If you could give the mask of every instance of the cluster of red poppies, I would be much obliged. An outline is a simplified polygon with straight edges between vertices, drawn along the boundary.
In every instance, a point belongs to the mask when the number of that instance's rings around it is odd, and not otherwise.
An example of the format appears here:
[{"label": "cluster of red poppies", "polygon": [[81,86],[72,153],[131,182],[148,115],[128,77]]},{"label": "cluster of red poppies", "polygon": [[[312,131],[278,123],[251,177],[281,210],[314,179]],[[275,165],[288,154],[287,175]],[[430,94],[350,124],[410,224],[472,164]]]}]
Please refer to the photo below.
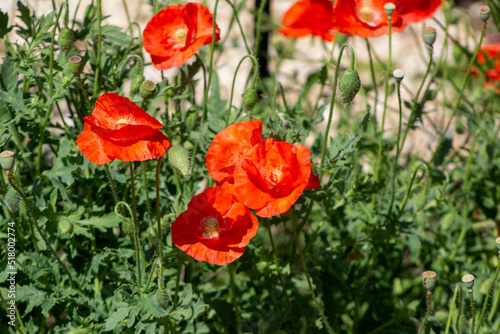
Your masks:
[{"label": "cluster of red poppies", "polygon": [[[362,37],[377,37],[388,33],[389,20],[383,6],[389,1],[385,0],[332,0],[299,0],[286,12],[282,19],[283,27],[277,31],[289,37],[301,37],[311,35],[319,36],[326,41],[333,41],[335,31],[345,34],[350,34]],[[419,22],[430,18],[441,4],[442,0],[421,0],[417,1],[399,0],[391,0],[396,7],[391,18],[392,32],[400,32],[410,23]]]},{"label": "cluster of red poppies", "polygon": [[234,261],[242,255],[245,247],[256,233],[258,226],[257,218],[248,209],[254,209],[259,217],[271,217],[285,212],[293,205],[304,190],[319,187],[319,178],[312,173],[309,149],[303,145],[294,145],[270,138],[262,139],[262,122],[255,120],[235,123],[217,134],[207,152],[206,161],[208,172],[216,180],[217,185],[194,197],[188,205],[188,210],[180,215],[172,225],[172,242],[196,259],[220,265]]}]

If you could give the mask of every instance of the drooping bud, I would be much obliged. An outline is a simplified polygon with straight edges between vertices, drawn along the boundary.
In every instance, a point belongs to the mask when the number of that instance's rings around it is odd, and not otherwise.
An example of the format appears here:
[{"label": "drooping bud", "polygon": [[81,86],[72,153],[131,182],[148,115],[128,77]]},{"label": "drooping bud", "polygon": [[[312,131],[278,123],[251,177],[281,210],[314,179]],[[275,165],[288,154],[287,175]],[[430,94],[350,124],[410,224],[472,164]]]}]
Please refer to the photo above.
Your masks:
[{"label": "drooping bud", "polygon": [[61,29],[58,40],[58,44],[60,48],[64,53],[66,56],[73,47],[74,39],[74,36],[73,31],[66,27]]},{"label": "drooping bud", "polygon": [[154,298],[157,303],[163,308],[167,307],[169,303],[170,299],[169,295],[166,289],[164,288],[158,288],[155,294]]},{"label": "drooping bud", "polygon": [[190,173],[191,165],[191,159],[189,151],[183,147],[179,145],[174,145],[168,149],[167,154],[167,159],[169,164],[174,168],[181,174],[185,176]]},{"label": "drooping bud", "polygon": [[491,13],[491,9],[487,6],[481,6],[479,9],[479,16],[481,20],[485,23],[487,22],[490,17]]},{"label": "drooping bud", "polygon": [[93,4],[89,4],[85,10],[84,17],[84,26],[86,26],[90,25],[91,21],[96,17],[97,10],[95,6]]},{"label": "drooping bud", "polygon": [[19,194],[15,189],[10,186],[9,186],[6,193],[5,194],[4,198],[5,204],[8,210],[12,213],[16,212],[18,208],[21,201],[21,198]]},{"label": "drooping bud", "polygon": [[432,291],[436,284],[436,273],[433,271],[426,271],[422,273],[423,283],[424,286],[427,291]]},{"label": "drooping bud", "polygon": [[156,83],[150,80],[145,80],[140,87],[140,94],[143,99],[146,100],[150,99],[155,95],[156,91]]},{"label": "drooping bud", "polygon": [[401,83],[405,75],[405,72],[401,69],[397,69],[393,71],[393,75],[395,78],[397,82],[397,83]]},{"label": "drooping bud", "polygon": [[396,7],[394,3],[389,2],[384,5],[384,9],[386,13],[390,18],[394,12],[394,11]]},{"label": "drooping bud", "polygon": [[125,219],[121,222],[123,223],[123,228],[124,232],[131,237],[133,241],[133,239],[135,234],[135,227],[133,221],[130,219]]},{"label": "drooping bud", "polygon": [[194,130],[198,123],[199,118],[197,109],[194,107],[190,107],[187,112],[187,115],[185,120],[186,126],[188,130]]},{"label": "drooping bud", "polygon": [[344,71],[344,72],[339,82],[339,87],[341,98],[342,103],[346,106],[352,103],[353,100],[359,91],[361,86],[361,82],[357,71],[353,69],[348,69]]},{"label": "drooping bud", "polygon": [[462,281],[464,284],[468,289],[472,289],[474,285],[474,281],[475,277],[474,276],[470,274],[467,274],[462,277]]},{"label": "drooping bud", "polygon": [[6,172],[10,172],[13,168],[15,164],[14,152],[7,150],[6,150],[0,153],[0,163],[2,167]]},{"label": "drooping bud", "polygon": [[430,47],[432,47],[436,39],[436,31],[434,28],[430,27],[426,27],[423,31],[423,37],[426,44]]},{"label": "drooping bud", "polygon": [[70,70],[73,74],[74,75],[78,77],[80,75],[83,68],[83,62],[82,57],[76,55],[69,58],[69,66]]},{"label": "drooping bud", "polygon": [[244,111],[248,112],[252,110],[258,102],[258,95],[255,89],[256,88],[251,87],[244,92],[242,99],[242,106]]},{"label": "drooping bud", "polygon": [[138,94],[140,90],[141,85],[144,81],[144,77],[142,71],[142,66],[139,64],[137,64],[131,69],[130,74],[131,82],[130,95],[132,96]]}]

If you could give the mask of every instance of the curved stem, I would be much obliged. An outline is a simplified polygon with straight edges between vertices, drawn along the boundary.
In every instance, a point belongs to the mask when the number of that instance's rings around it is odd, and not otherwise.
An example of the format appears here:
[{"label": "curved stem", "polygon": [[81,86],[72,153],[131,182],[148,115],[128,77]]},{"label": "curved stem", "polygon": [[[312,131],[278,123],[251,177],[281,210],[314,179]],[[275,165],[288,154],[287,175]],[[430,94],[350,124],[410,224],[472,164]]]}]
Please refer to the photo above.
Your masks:
[{"label": "curved stem", "polygon": [[[351,69],[353,69],[355,61],[355,54],[352,46],[346,43],[342,45],[337,60],[334,77],[333,85],[332,89],[333,89],[331,100],[327,125],[323,139],[322,148],[321,161],[320,166],[323,167],[324,159],[325,159],[327,146],[329,135],[329,131],[331,124],[333,113],[337,88],[338,76],[340,65],[341,58],[342,58],[343,51],[347,46],[350,50],[351,54]],[[333,58],[333,52],[334,48],[332,48],[332,60]],[[320,173],[323,174],[323,171]]]},{"label": "curved stem", "polygon": [[[25,205],[28,210],[31,224],[33,224],[44,241],[46,245],[50,252],[60,265],[67,274],[72,288],[77,286],[74,281],[73,278],[65,264],[63,263],[57,254],[52,247],[45,235],[44,232],[38,225],[35,214],[32,207],[24,193],[15,183],[15,175],[11,172],[7,172],[8,177],[8,181],[11,186],[21,197]],[[33,235],[34,241],[36,243],[35,235]]]},{"label": "curved stem", "polygon": [[413,101],[413,103],[412,107],[405,131],[402,138],[401,147],[398,147],[399,151],[403,149],[406,138],[406,137],[410,128],[413,124],[414,120],[415,112],[417,108],[419,96],[432,66],[433,60],[433,47],[429,47],[429,60],[428,65],[420,86]]},{"label": "curved stem", "polygon": [[235,281],[232,263],[229,263],[228,267],[230,275],[230,280],[232,295],[232,300],[236,316],[237,324],[238,334],[242,334],[242,326],[240,314],[237,299],[236,289],[234,281]]},{"label": "curved stem", "polygon": [[248,54],[252,54],[252,53],[249,47],[241,24],[237,14],[238,14],[236,8],[233,3],[229,0],[226,0],[227,2],[231,7],[233,11],[233,16],[236,20],[239,27],[244,44]]},{"label": "curved stem", "polygon": [[436,156],[440,149],[452,120],[454,117],[459,107],[462,96],[466,86],[474,63],[482,43],[484,36],[486,28],[486,24],[484,21],[479,41],[477,45],[473,55],[471,58],[467,71],[463,84],[456,102],[454,107],[452,111],[452,114],[449,119],[444,130],[441,135],[430,162],[434,163]]},{"label": "curved stem", "polygon": [[241,59],[236,68],[232,83],[230,96],[229,105],[226,117],[225,127],[227,127],[229,123],[230,112],[231,112],[232,107],[232,103],[234,91],[234,87],[236,79],[236,76],[241,65],[243,61],[247,58],[251,58],[253,64],[253,68],[254,74],[252,82],[252,88],[254,84],[258,73],[258,64],[257,60],[254,56],[249,54],[250,55],[246,55]]}]

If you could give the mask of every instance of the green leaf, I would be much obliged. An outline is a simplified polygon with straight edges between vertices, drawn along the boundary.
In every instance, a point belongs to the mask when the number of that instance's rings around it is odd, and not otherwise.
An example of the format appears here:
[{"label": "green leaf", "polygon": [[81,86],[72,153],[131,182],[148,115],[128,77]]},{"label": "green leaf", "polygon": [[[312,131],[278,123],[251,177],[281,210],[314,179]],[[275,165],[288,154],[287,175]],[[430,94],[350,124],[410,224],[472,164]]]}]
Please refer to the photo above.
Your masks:
[{"label": "green leaf", "polygon": [[104,331],[110,331],[114,329],[121,322],[127,317],[131,309],[128,305],[127,307],[123,307],[114,312],[106,321],[106,324],[104,328]]},{"label": "green leaf", "polygon": [[4,38],[4,36],[10,32],[13,28],[12,26],[10,27],[8,27],[8,23],[9,19],[8,18],[8,14],[1,11],[0,12],[0,38]]},{"label": "green leaf", "polygon": [[10,56],[6,56],[3,60],[1,67],[1,71],[0,73],[2,81],[2,86],[6,91],[11,92],[17,86],[19,73],[16,69],[14,64]]},{"label": "green leaf", "polygon": [[82,220],[75,222],[83,227],[92,227],[90,226],[97,228],[99,231],[104,232],[106,231],[106,228],[118,227],[121,220],[113,211],[113,213],[109,213],[101,217],[83,220]]},{"label": "green leaf", "polygon": [[167,316],[168,314],[163,308],[159,306],[157,302],[153,300],[153,294],[150,294],[146,295],[142,295],[138,304],[139,307],[150,315],[156,318],[161,318]]},{"label": "green leaf", "polygon": [[47,317],[49,316],[49,312],[53,307],[56,303],[55,294],[51,294],[49,297],[44,300],[41,307],[42,307],[42,313]]}]

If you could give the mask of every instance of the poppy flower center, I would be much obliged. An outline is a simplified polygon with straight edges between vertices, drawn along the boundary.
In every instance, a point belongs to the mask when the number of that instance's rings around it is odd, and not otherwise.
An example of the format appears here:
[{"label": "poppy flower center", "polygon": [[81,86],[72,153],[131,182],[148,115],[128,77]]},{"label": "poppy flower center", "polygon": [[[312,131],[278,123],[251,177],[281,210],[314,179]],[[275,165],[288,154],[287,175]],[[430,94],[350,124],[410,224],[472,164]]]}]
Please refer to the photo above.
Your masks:
[{"label": "poppy flower center", "polygon": [[375,22],[377,17],[376,16],[377,13],[371,8],[367,6],[356,7],[356,13],[359,19],[363,22],[371,26],[375,26],[376,24]]},{"label": "poppy flower center", "polygon": [[123,124],[131,124],[131,122],[129,120],[125,119],[121,119],[117,121],[116,125]]},{"label": "poppy flower center", "polygon": [[202,237],[206,239],[210,239],[218,236],[220,230],[220,226],[218,220],[215,218],[208,218],[207,220],[202,222],[201,225],[203,232]]},{"label": "poppy flower center", "polygon": [[174,33],[177,44],[181,46],[185,46],[187,37],[187,30],[185,29],[179,29]]},{"label": "poppy flower center", "polygon": [[279,168],[275,166],[268,164],[266,167],[265,175],[265,179],[274,186],[275,186],[281,183],[285,177],[285,173]]}]

